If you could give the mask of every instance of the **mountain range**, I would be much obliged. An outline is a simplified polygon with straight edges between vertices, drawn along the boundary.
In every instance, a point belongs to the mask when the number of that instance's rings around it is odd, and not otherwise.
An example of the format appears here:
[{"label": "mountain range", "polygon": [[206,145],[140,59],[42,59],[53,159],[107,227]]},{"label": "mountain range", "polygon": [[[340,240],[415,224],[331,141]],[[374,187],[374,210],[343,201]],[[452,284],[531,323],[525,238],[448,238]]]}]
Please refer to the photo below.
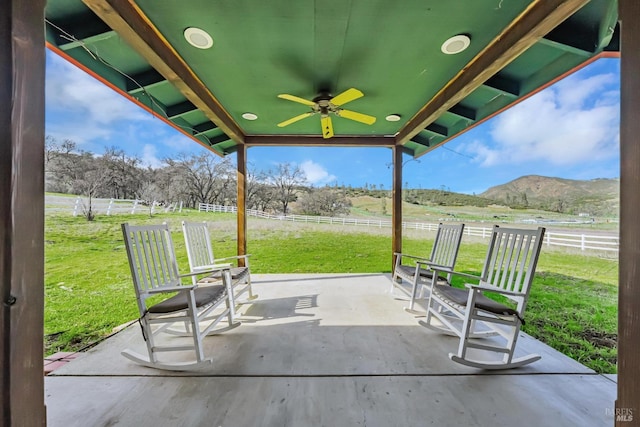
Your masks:
[{"label": "mountain range", "polygon": [[536,208],[558,212],[578,214],[583,213],[594,216],[617,216],[619,209],[619,179],[607,179],[575,180],[534,175],[528,175],[516,179],[507,183],[490,188],[477,196],[487,199],[493,200],[498,203],[513,207],[530,208]]}]

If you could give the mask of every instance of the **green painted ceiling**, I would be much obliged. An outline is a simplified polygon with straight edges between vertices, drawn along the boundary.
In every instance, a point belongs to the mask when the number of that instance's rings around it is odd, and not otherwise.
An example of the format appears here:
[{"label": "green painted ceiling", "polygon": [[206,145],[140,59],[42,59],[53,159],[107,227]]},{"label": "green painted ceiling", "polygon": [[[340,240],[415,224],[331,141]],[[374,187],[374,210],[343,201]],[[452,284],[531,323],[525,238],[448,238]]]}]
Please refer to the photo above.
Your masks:
[{"label": "green painted ceiling", "polygon": [[[283,92],[311,100],[322,90],[335,95],[351,87],[359,88],[365,96],[346,104],[344,108],[376,116],[376,124],[368,125],[333,116],[335,136],[394,136],[483,49],[535,2],[531,0],[269,0],[197,0],[173,1],[139,0],[133,3],[222,106],[223,115],[240,129],[241,137],[256,135],[320,135],[320,117],[316,115],[282,128],[276,127],[277,123],[308,111],[308,106],[277,98]],[[531,93],[604,51],[617,51],[617,2],[613,0],[593,0],[459,101],[403,145],[410,154],[420,155]],[[132,97],[219,154],[232,153],[238,142],[225,134],[216,119],[197,109],[183,91],[150,66],[148,61],[79,0],[49,0],[47,4],[47,39],[49,47],[91,71],[125,94]],[[197,49],[186,42],[182,32],[189,27],[198,27],[208,32],[214,40],[213,47],[207,50]],[[444,55],[439,48],[446,39],[457,34],[466,34],[472,39],[469,48],[458,55]],[[390,114],[401,114],[401,121],[389,122],[383,118]],[[250,122],[241,117],[246,112],[255,113],[259,119]],[[101,0],[108,4],[127,3],[117,0]]]}]

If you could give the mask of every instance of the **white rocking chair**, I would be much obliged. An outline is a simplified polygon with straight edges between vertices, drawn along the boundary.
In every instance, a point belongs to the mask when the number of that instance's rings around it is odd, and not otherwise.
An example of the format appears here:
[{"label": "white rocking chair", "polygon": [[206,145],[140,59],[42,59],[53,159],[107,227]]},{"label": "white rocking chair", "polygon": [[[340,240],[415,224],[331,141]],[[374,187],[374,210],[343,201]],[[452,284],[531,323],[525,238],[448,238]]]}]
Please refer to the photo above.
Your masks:
[{"label": "white rocking chair", "polygon": [[[400,253],[395,253],[396,259],[392,280],[391,293],[397,288],[409,297],[409,306],[405,307],[405,311],[418,316],[427,314],[414,309],[416,299],[425,299],[425,291],[433,278],[434,270],[430,267],[439,266],[439,271],[445,273],[437,279],[446,284],[450,283],[451,274],[449,273],[455,266],[464,229],[464,224],[457,224],[449,225],[439,224],[436,234],[430,257],[426,258]],[[401,285],[403,279],[412,285],[410,293]],[[411,260],[412,264],[405,264],[402,260]],[[418,287],[420,291],[418,296]]]},{"label": "white rocking chair", "polygon": [[[208,270],[212,268],[226,267],[230,268],[231,284],[235,304],[241,303],[240,297],[247,291],[247,301],[255,300],[258,296],[253,294],[251,282],[251,278],[249,262],[249,255],[234,256],[215,259],[208,228],[206,222],[189,222],[183,221],[182,226],[190,269],[195,272]],[[221,271],[215,271],[214,273],[199,279],[193,278],[194,283],[214,283],[222,280],[222,275]],[[231,308],[233,317],[236,318],[236,308],[234,304]]]},{"label": "white rocking chair", "polygon": [[[223,278],[222,283],[216,286],[200,287],[196,284],[183,284],[181,279],[198,274],[209,273],[204,271],[180,275],[168,224],[135,226],[124,223],[122,228],[126,249],[136,294],[140,316],[139,320],[149,356],[142,355],[129,349],[122,351],[122,355],[139,364],[149,367],[168,370],[189,370],[211,363],[211,358],[204,358],[203,345],[203,337],[238,326],[231,316],[232,296],[230,289],[230,273],[228,269],[220,272]],[[194,357],[187,361],[160,360],[158,355],[163,352],[193,352]],[[192,337],[192,343],[183,343],[184,339],[172,337],[157,337],[161,333],[186,337]],[[157,301],[157,297],[162,294],[173,295],[152,305],[147,300],[152,297]],[[225,316],[228,321],[228,327],[214,329]],[[159,339],[170,343],[159,346]]]},{"label": "white rocking chair", "polygon": [[[541,359],[536,353],[514,359],[514,353],[524,314],[544,235],[545,229],[541,227],[536,230],[524,230],[494,226],[481,277],[457,272],[452,274],[479,281],[477,285],[467,283],[465,289],[441,285],[432,280],[426,320],[418,323],[429,328],[460,337],[458,352],[449,354],[450,359],[461,364],[483,369],[507,369],[519,367]],[[487,292],[501,295],[515,303],[515,309],[485,297]],[[479,359],[469,353],[470,348],[474,352],[481,355],[502,354],[501,358],[491,357]],[[486,338],[495,336],[501,337],[490,341]],[[437,272],[439,267],[432,267]],[[433,322],[437,319],[439,324]]]}]

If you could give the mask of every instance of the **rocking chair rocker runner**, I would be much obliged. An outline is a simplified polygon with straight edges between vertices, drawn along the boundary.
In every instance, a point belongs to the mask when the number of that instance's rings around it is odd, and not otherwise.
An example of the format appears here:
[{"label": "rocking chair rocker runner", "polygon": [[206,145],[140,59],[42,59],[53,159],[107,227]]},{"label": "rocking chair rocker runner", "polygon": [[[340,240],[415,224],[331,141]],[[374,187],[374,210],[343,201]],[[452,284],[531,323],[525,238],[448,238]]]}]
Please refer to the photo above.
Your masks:
[{"label": "rocking chair rocker runner", "polygon": [[[205,359],[203,349],[203,337],[207,335],[238,326],[231,317],[232,298],[229,269],[219,271],[223,278],[222,284],[200,288],[197,284],[183,284],[181,279],[200,274],[210,273],[214,270],[180,275],[179,273],[171,235],[167,224],[140,226],[132,226],[125,223],[122,227],[129,263],[134,284],[140,316],[139,320],[148,352],[148,358],[129,349],[122,351],[122,355],[139,364],[150,367],[169,370],[189,370],[211,362],[211,358]],[[162,352],[194,352],[194,360],[185,362],[159,361],[158,354]],[[159,345],[160,333],[192,338],[185,343],[183,338],[163,337],[167,345]],[[148,298],[164,294],[174,295],[154,304],[148,304]],[[215,328],[226,316],[228,321],[228,328]]]},{"label": "rocking chair rocker runner", "polygon": [[[448,354],[453,361],[469,366],[485,369],[507,369],[519,367],[541,359],[536,353],[514,359],[514,353],[521,326],[524,322],[523,317],[543,240],[545,229],[541,227],[536,230],[523,230],[494,226],[482,273],[480,277],[458,272],[452,274],[479,281],[477,285],[469,284],[463,289],[438,284],[432,280],[426,320],[418,323],[431,329],[460,337],[458,352]],[[515,309],[486,297],[483,293],[492,293],[504,296],[516,304]],[[494,354],[493,358],[480,359],[473,357],[473,352],[486,355]],[[501,336],[496,340],[481,340],[492,336]],[[494,361],[496,353],[503,356]],[[433,266],[434,271],[439,272],[438,267]],[[436,318],[441,324],[433,323]]]},{"label": "rocking chair rocker runner", "polygon": [[[414,309],[416,299],[425,299],[425,290],[432,281],[434,273],[433,266],[438,266],[443,274],[437,279],[449,285],[451,274],[449,273],[455,266],[464,229],[464,224],[445,225],[439,224],[430,257],[426,258],[400,253],[394,253],[396,260],[392,279],[391,294],[395,287],[410,297],[409,307],[405,307],[405,311],[417,315],[425,315],[426,313]],[[402,279],[411,284],[411,294],[401,285]],[[412,260],[416,265],[403,264],[403,260]],[[420,287],[420,292],[418,297],[418,287]]]},{"label": "rocking chair rocker runner", "polygon": [[[183,221],[182,226],[190,269],[195,272],[209,270],[207,269],[226,267],[230,269],[231,283],[231,288],[233,292],[233,299],[236,304],[240,303],[239,299],[246,291],[248,294],[248,301],[255,300],[258,296],[253,294],[251,283],[249,263],[249,255],[234,256],[215,259],[208,228],[206,222],[189,222]],[[222,280],[222,274],[219,270],[198,280],[194,275],[193,280],[194,284],[214,283]],[[232,317],[236,317],[235,306],[231,306]]]}]

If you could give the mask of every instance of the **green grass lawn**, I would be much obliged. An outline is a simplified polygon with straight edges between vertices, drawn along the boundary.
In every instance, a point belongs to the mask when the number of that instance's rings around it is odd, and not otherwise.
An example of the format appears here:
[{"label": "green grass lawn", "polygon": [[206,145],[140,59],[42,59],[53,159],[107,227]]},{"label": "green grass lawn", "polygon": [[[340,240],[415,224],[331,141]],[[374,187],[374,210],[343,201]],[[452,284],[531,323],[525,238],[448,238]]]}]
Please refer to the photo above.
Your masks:
[{"label": "green grass lawn", "polygon": [[[108,335],[115,327],[137,318],[138,314],[119,223],[128,222],[135,224],[168,222],[174,233],[174,241],[181,269],[187,271],[186,253],[179,223],[184,219],[192,221],[210,220],[214,238],[213,245],[217,256],[234,255],[236,250],[236,222],[234,215],[186,211],[181,213],[155,214],[151,219],[146,215],[99,216],[92,222],[69,215],[47,215],[45,227],[45,353],[78,350]],[[525,318],[527,322],[524,328],[526,332],[599,372],[616,373],[617,309],[617,261],[544,248],[541,255]],[[351,226],[302,224],[249,218],[247,239],[253,273],[339,273],[391,272],[391,238],[389,229],[369,229]],[[463,239],[456,269],[479,275],[484,260],[486,242]],[[402,252],[428,255],[434,234],[423,232],[406,232]]]}]

